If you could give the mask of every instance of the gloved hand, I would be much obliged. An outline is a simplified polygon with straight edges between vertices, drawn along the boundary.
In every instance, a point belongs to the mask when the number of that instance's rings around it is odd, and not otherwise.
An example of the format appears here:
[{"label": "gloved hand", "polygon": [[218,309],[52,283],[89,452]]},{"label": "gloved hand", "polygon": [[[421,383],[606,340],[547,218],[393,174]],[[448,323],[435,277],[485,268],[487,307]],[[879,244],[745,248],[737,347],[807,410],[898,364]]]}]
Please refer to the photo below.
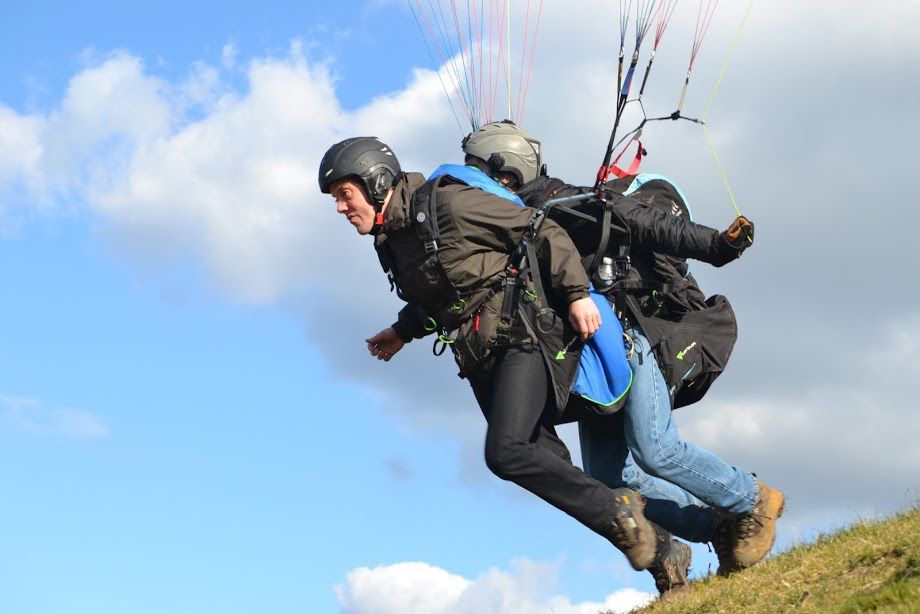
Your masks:
[{"label": "gloved hand", "polygon": [[744,216],[738,216],[722,234],[728,245],[737,250],[739,256],[748,247],[753,244],[754,236],[754,224]]}]

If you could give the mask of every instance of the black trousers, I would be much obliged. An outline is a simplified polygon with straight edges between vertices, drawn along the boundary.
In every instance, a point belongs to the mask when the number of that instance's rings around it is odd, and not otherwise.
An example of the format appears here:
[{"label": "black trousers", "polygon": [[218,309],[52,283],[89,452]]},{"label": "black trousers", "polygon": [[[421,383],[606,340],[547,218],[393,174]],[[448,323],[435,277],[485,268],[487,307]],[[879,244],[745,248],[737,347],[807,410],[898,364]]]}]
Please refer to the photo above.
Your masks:
[{"label": "black trousers", "polygon": [[573,464],[566,446],[557,435],[554,427],[562,412],[556,407],[543,357],[538,348],[512,348],[497,351],[470,379],[474,393],[488,424],[485,446],[485,461],[490,470],[500,478],[511,481],[528,490],[609,540],[612,525],[614,492],[609,487],[587,475]]}]

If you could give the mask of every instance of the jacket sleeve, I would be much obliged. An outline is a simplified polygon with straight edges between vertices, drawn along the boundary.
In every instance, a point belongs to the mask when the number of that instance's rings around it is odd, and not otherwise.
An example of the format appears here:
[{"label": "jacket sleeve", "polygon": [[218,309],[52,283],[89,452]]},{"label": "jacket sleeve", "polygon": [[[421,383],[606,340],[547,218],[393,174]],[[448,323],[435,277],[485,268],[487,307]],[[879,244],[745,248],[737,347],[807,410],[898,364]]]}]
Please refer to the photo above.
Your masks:
[{"label": "jacket sleeve", "polygon": [[589,282],[577,250],[566,231],[555,222],[545,218],[537,234],[535,244],[542,272],[547,275],[554,290],[558,296],[564,297],[568,303],[589,296]]},{"label": "jacket sleeve", "polygon": [[[495,250],[510,254],[520,243],[529,228],[534,209],[524,208],[512,202],[475,189],[464,189],[451,198],[451,215],[459,230],[468,236],[475,236],[476,242]],[[553,221],[545,219],[534,241],[543,274],[558,297],[569,302],[588,296],[589,281],[580,260],[579,253],[566,232]]]},{"label": "jacket sleeve", "polygon": [[392,324],[392,328],[403,342],[407,343],[414,339],[421,338],[429,334],[431,331],[425,329],[425,317],[421,309],[412,303],[408,303],[398,312],[397,321]]},{"label": "jacket sleeve", "polygon": [[661,253],[682,258],[692,258],[720,267],[738,257],[738,251],[730,246],[720,231],[691,221],[685,218],[670,215],[629,198],[621,198],[614,205],[614,209],[623,219],[631,231],[632,247],[640,251]]}]

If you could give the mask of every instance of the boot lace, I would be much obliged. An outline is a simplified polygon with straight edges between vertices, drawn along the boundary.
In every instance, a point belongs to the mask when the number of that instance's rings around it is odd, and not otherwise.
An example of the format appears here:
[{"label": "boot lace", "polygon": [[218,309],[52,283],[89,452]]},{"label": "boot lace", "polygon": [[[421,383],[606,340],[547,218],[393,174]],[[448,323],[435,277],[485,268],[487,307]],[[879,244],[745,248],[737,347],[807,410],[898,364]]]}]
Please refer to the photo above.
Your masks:
[{"label": "boot lace", "polygon": [[763,524],[760,519],[763,515],[752,512],[741,518],[738,521],[737,527],[739,539],[747,539],[755,535],[763,528]]},{"label": "boot lace", "polygon": [[719,560],[719,567],[718,571],[719,575],[727,575],[738,568],[735,562],[734,545],[732,542],[732,529],[733,519],[727,518],[720,522],[715,534],[712,537],[712,545],[716,552],[716,556]]}]

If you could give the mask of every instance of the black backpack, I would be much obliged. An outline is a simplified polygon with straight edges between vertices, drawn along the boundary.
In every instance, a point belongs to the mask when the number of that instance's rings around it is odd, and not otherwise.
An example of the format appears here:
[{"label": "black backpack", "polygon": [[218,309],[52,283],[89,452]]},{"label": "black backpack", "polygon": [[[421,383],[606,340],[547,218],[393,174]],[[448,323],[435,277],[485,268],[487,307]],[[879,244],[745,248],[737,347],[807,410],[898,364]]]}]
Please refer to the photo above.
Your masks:
[{"label": "black backpack", "polygon": [[[644,332],[655,352],[670,393],[674,409],[694,403],[702,398],[715,380],[725,369],[737,338],[737,323],[729,300],[720,294],[706,297],[691,274],[686,260],[659,253],[637,254],[632,251],[628,277],[620,282],[620,291],[611,292],[621,302],[619,309],[632,317]],[[604,187],[610,194],[627,196],[670,215],[692,218],[690,209],[680,189],[663,175],[644,173],[608,182]],[[583,263],[593,281],[597,284],[598,244],[607,245],[604,253],[615,257],[619,248],[630,243],[628,234],[607,231],[610,240],[600,240],[597,225],[571,214],[571,209],[581,209],[577,205],[569,209],[562,207],[550,216],[567,230],[581,253]],[[526,202],[534,204],[587,191],[546,177],[544,182],[538,182],[523,196]],[[612,220],[613,227],[625,228],[625,222]]]}]

